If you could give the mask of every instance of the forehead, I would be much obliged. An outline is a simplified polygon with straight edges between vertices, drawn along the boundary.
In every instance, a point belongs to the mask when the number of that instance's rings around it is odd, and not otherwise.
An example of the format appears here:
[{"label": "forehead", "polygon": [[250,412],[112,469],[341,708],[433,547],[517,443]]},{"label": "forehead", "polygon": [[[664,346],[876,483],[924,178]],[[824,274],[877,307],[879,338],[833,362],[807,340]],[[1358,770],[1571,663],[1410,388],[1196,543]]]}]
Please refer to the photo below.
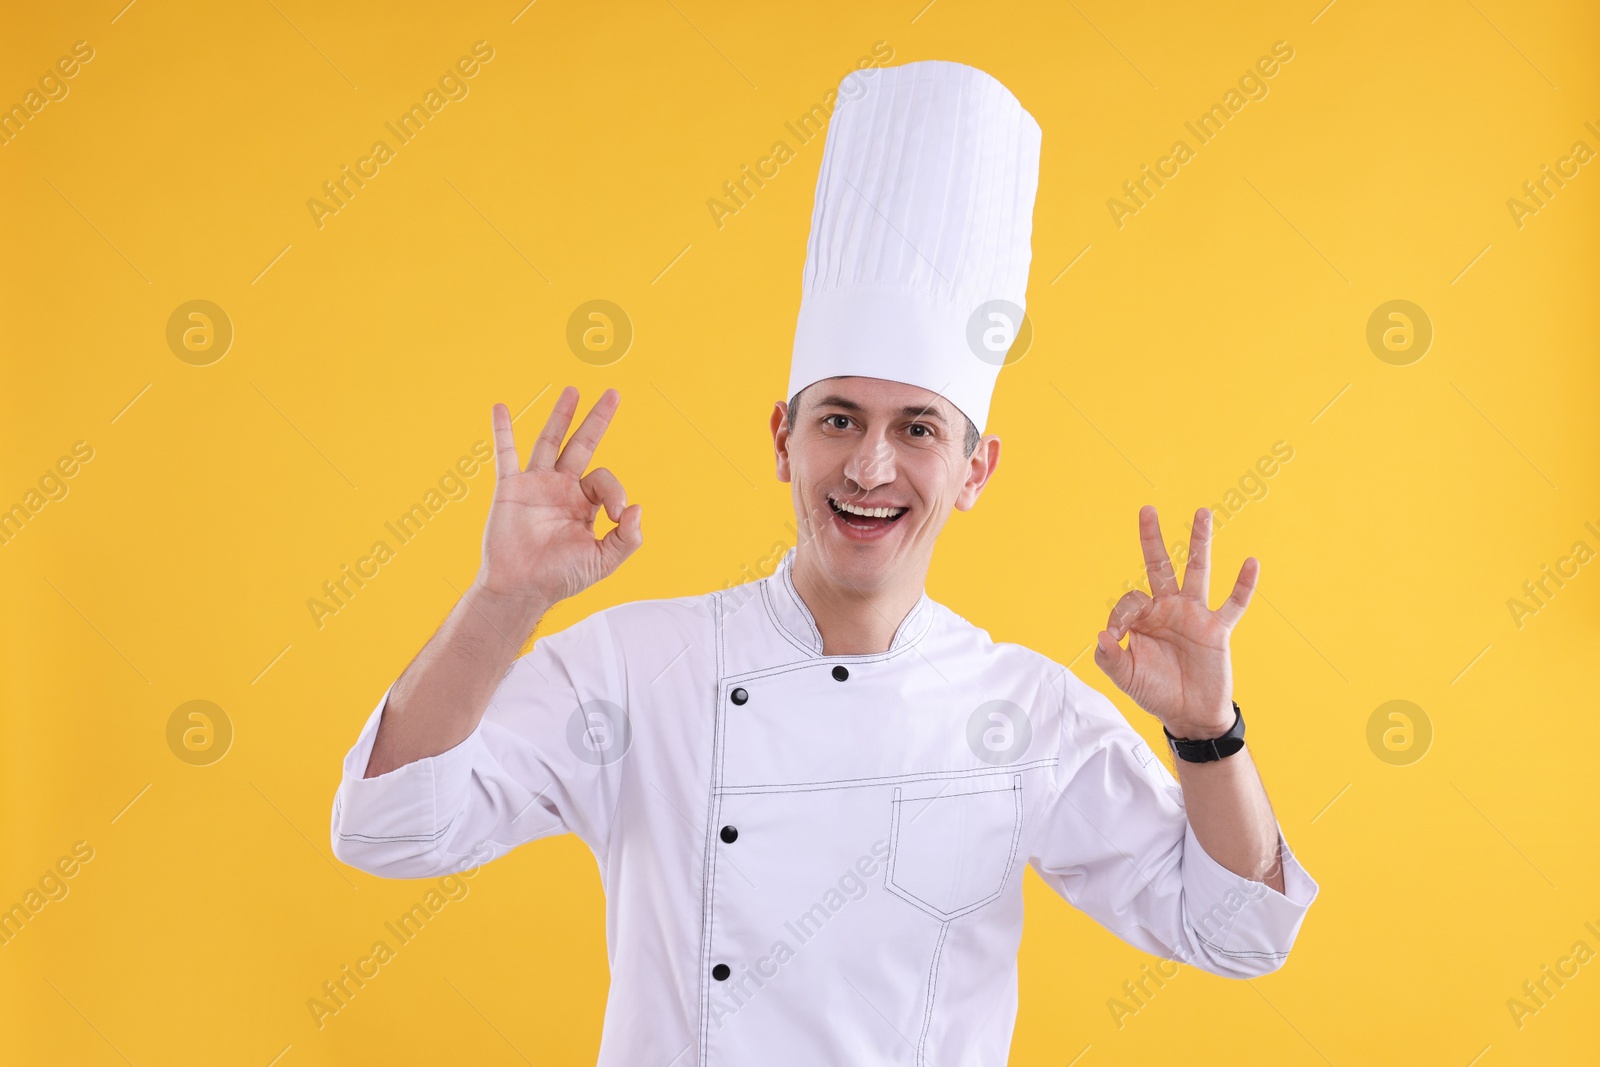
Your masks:
[{"label": "forehead", "polygon": [[804,389],[803,406],[834,406],[883,417],[902,415],[927,416],[952,424],[957,421],[957,411],[951,403],[933,391],[905,383],[870,377],[847,376],[824,379]]}]

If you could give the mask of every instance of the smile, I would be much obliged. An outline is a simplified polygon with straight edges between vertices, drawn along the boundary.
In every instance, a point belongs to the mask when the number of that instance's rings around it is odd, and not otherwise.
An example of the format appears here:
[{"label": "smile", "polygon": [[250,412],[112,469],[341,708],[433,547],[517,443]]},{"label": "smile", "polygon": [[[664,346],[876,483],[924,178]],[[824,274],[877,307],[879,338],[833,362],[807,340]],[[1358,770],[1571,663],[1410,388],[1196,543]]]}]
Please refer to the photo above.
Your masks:
[{"label": "smile", "polygon": [[910,509],[903,507],[864,507],[836,500],[829,496],[828,502],[835,515],[846,525],[859,530],[875,530],[883,528],[895,522]]}]

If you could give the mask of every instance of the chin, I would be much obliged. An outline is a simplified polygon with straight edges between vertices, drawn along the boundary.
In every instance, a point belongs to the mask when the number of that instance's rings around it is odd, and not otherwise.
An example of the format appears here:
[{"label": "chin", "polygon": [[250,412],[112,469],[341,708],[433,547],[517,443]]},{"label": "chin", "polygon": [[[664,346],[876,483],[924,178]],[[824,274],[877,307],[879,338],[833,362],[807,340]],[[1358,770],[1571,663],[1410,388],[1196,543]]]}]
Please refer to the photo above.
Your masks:
[{"label": "chin", "polygon": [[875,589],[890,584],[904,571],[914,565],[899,537],[865,542],[847,539],[834,531],[826,531],[819,546],[818,560],[826,571],[842,585],[864,591]]},{"label": "chin", "polygon": [[843,513],[826,494],[822,494],[819,503],[809,511],[810,566],[843,588],[867,592],[898,584],[911,572],[925,571],[927,561],[918,559],[919,538],[924,532],[924,504],[920,501],[897,502],[885,511],[899,512],[891,516],[865,516]]}]

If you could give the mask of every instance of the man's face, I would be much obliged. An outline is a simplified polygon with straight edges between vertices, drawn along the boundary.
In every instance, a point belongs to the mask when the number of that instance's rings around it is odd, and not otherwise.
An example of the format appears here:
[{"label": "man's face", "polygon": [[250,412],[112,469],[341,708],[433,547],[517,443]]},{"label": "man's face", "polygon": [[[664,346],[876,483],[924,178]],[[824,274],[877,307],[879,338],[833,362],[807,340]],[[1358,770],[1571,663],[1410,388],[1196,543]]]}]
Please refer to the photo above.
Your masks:
[{"label": "man's face", "polygon": [[967,420],[957,408],[933,392],[915,386],[873,378],[843,377],[821,381],[803,389],[791,431],[786,425],[787,404],[777,403],[771,419],[779,479],[792,484],[802,552],[809,552],[822,571],[840,584],[865,592],[911,576],[919,582],[925,576],[935,541],[953,509],[970,510],[998,461],[999,439],[985,435],[970,458],[965,453]]}]

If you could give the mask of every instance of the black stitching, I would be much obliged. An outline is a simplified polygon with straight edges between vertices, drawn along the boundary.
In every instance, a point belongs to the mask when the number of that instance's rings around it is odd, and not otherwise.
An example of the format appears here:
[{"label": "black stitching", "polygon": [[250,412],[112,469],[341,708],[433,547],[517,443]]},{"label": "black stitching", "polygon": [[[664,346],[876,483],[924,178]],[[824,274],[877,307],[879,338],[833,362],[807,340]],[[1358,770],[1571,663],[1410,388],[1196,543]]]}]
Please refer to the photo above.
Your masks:
[{"label": "black stitching", "polygon": [[895,860],[898,854],[897,846],[899,833],[899,803],[901,796],[901,788],[895,787],[891,802],[891,832],[889,846],[889,853],[885,867],[885,889],[893,893],[895,889],[893,874]]},{"label": "black stitching", "polygon": [[727,682],[756,680],[819,666],[821,661],[835,661],[854,664],[867,664],[881,662],[886,662],[913,650],[914,646],[909,644],[883,653],[864,654],[851,656],[847,655],[823,656],[814,652],[808,652],[811,658],[806,661],[787,664],[776,668],[764,669],[726,676],[722,681]]},{"label": "black stitching", "polygon": [[1025,818],[1023,803],[1022,775],[1018,774],[1013,774],[1013,782],[1016,812],[1015,817],[1015,827],[1010,854],[1008,860],[1005,874],[1001,883],[1001,892],[1009,881],[1012,871],[1014,870]]},{"label": "black stitching", "polygon": [[[932,628],[936,605],[924,594],[900,625],[887,652],[852,655],[824,656],[822,637],[816,632],[814,620],[808,620],[815,639],[814,647],[806,647],[784,626],[770,597],[769,577],[761,582],[763,604],[774,627],[782,637],[812,660],[825,659],[851,663],[867,663],[885,661],[913,649]],[[728,676],[730,680],[764,676],[759,672]],[[904,642],[897,647],[892,643],[901,637],[904,631]],[[918,626],[917,632],[912,633],[909,627]],[[815,663],[805,663],[798,666],[811,666]]]},{"label": "black stitching", "polygon": [[717,821],[718,783],[721,777],[722,739],[724,720],[724,706],[721,681],[725,665],[723,599],[721,592],[714,592],[713,597],[715,667],[719,683],[712,696],[713,747],[709,785],[707,823],[702,870],[703,891],[702,912],[702,942],[699,983],[701,995],[700,1040],[697,1061],[703,1062],[707,1051],[709,1019],[709,968],[713,931],[715,868],[716,850],[711,838]]},{"label": "black stitching", "polygon": [[1048,757],[1003,769],[971,769],[955,771],[935,771],[861,778],[828,780],[820,782],[791,784],[771,783],[723,787],[720,791],[723,795],[821,791],[833,789],[866,787],[894,782],[907,782],[964,778],[1003,773],[1007,770],[1016,772],[1041,769],[1058,763],[1059,757]]},{"label": "black stitching", "polygon": [[776,612],[775,606],[771,603],[768,584],[764,579],[761,584],[761,596],[763,604],[776,631],[787,641],[797,649],[810,657],[816,657],[820,655],[820,644],[816,647],[808,648],[800,643],[787,629],[782,623]]},{"label": "black stitching", "polygon": [[[947,923],[988,905],[1001,897],[1014,869],[1023,820],[1022,792],[1022,776],[1014,773],[1011,785],[999,790],[985,790],[948,796],[967,796],[1006,791],[1013,792],[1013,830],[1010,851],[997,889],[990,895],[953,911],[946,911],[927,901],[893,880],[894,863],[898,856],[898,833],[901,805],[907,802],[901,797],[901,790],[896,788],[891,803],[893,813],[889,863],[886,870],[886,889],[917,906],[939,920]],[[942,799],[946,795],[942,795],[931,798],[910,798],[928,800]]]},{"label": "black stitching", "polygon": [[1275,959],[1284,959],[1290,954],[1286,952],[1233,951],[1225,949],[1204,937],[1198,931],[1194,931],[1196,939],[1203,943],[1214,951],[1230,957],[1243,959],[1252,958]]},{"label": "black stitching", "polygon": [[933,1014],[933,1008],[936,992],[938,965],[950,926],[949,920],[941,924],[940,933],[930,965],[923,1026],[918,1045],[917,1053],[919,1065],[926,1063],[926,1044]]},{"label": "black stitching", "polygon": [[456,813],[444,827],[430,834],[404,835],[367,835],[356,833],[347,834],[342,832],[337,835],[341,840],[357,840],[373,842],[394,841],[436,841],[450,830],[460,813]]},{"label": "black stitching", "polygon": [[819,653],[825,648],[825,643],[810,612],[804,605],[792,580],[792,565],[787,567],[780,566],[785,588],[807,622],[814,640],[814,647]]}]

